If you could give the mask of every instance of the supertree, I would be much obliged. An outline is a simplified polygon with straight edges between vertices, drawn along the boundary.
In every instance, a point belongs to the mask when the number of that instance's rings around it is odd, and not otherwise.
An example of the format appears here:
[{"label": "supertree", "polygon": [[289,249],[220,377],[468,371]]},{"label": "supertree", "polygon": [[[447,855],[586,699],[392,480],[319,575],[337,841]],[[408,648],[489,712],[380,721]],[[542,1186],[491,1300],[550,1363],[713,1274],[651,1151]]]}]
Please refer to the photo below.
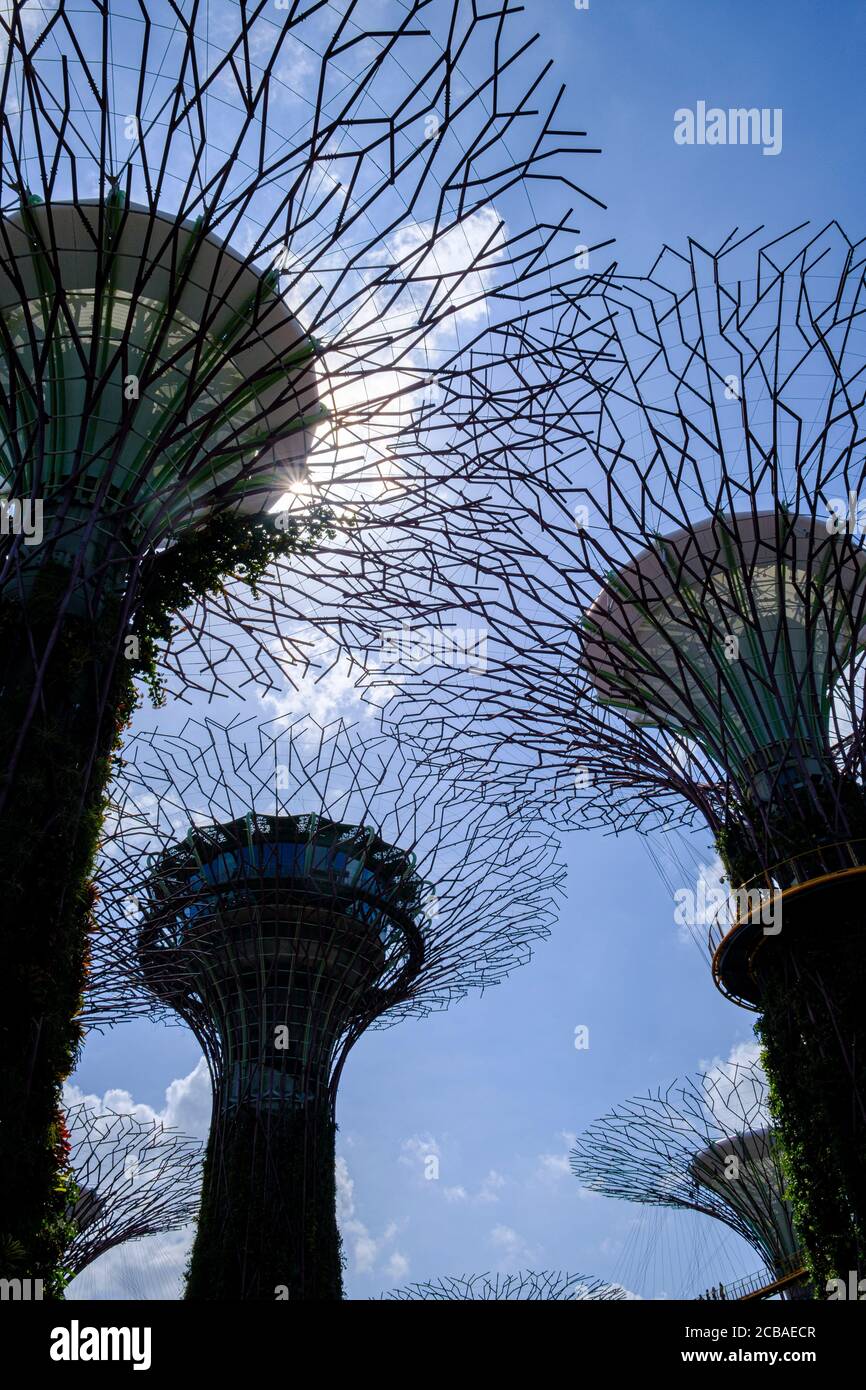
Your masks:
[{"label": "supertree", "polygon": [[590,1276],[550,1271],[521,1271],[513,1274],[443,1277],[432,1281],[404,1286],[383,1296],[384,1300],[395,1301],[623,1301],[626,1293],[619,1287]]},{"label": "supertree", "polygon": [[138,995],[155,1017],[180,1016],[204,1049],[213,1082],[213,1112],[199,1221],[185,1296],[197,1299],[334,1299],[342,1297],[341,1258],[335,1208],[335,1108],[337,1088],[348,1051],[366,1030],[447,1005],[470,989],[490,986],[528,957],[531,940],[546,931],[562,875],[555,842],[546,830],[534,831],[498,807],[471,802],[392,739],[341,722],[321,726],[305,714],[262,725],[239,718],[225,726],[191,720],[177,736],[139,733],[131,740],[113,790],[112,814],[98,878],[104,935],[95,956],[92,992],[103,1016],[128,1017]]},{"label": "supertree", "polygon": [[485,553],[475,554],[476,584],[460,596],[487,634],[485,672],[435,670],[403,688],[403,727],[415,738],[436,697],[449,738],[467,731],[464,756],[486,778],[549,807],[556,820],[615,830],[707,822],[735,896],[710,933],[714,979],[725,994],[763,1015],[758,1026],[795,1214],[817,1284],[866,1258],[866,1091],[864,1085],[866,957],[860,929],[858,882],[865,872],[863,643],[866,591],[862,540],[864,464],[863,254],[834,223],[814,235],[796,230],[755,250],[755,237],[729,237],[716,252],[691,241],[684,253],[666,247],[646,278],[608,277],[583,342],[587,392],[583,414],[531,471],[518,469],[508,482],[513,512]]},{"label": "supertree", "polygon": [[586,1188],[607,1196],[648,1205],[692,1210],[711,1216],[727,1225],[755,1249],[765,1266],[767,1286],[802,1273],[803,1262],[785,1189],[778,1139],[768,1122],[766,1080],[758,1064],[719,1064],[711,1071],[627,1101],[593,1123],[580,1137],[571,1154],[571,1170]]},{"label": "supertree", "polygon": [[[0,1245],[6,1267],[49,1278],[67,1238],[58,1091],[81,1042],[75,1015],[85,982],[89,878],[115,742],[136,701],[136,675],[159,697],[165,676],[173,693],[283,680],[280,659],[307,660],[310,641],[291,622],[334,624],[346,642],[356,622],[371,627],[369,594],[385,592],[381,571],[404,560],[413,575],[425,562],[425,526],[448,510],[458,528],[496,453],[490,441],[540,388],[523,374],[512,324],[548,313],[550,274],[574,245],[571,203],[587,200],[573,174],[583,139],[556,126],[560,98],[509,0],[491,9],[416,0],[383,16],[379,3],[201,3],[197,0],[60,0],[49,8],[11,0],[0,11],[0,631],[0,858],[5,886],[0,1169],[17,1202],[7,1205]],[[544,222],[533,215],[526,184],[562,182],[564,207]],[[455,440],[423,462],[425,438]]]},{"label": "supertree", "polygon": [[201,1142],[168,1128],[157,1120],[144,1120],[131,1113],[96,1109],[85,1101],[67,1107],[65,1119],[76,1196],[68,1214],[75,1231],[62,1259],[67,1276],[72,1278],[109,1250],[125,1242],[185,1227],[195,1220],[199,1204],[204,1147]]}]

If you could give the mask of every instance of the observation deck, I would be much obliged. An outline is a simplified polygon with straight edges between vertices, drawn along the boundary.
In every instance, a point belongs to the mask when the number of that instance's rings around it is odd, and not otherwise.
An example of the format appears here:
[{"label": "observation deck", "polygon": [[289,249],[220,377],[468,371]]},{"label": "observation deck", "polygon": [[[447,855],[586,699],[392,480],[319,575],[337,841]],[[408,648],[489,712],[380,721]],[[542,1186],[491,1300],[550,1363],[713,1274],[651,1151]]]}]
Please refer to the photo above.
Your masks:
[{"label": "observation deck", "polygon": [[233,1106],[253,1094],[261,1105],[307,1098],[321,1085],[339,1037],[356,1022],[371,1020],[402,995],[422,964],[425,943],[418,922],[430,889],[415,871],[413,857],[383,842],[373,830],[315,817],[249,816],[227,825],[193,829],[183,843],[155,857],[149,881],[149,900],[139,934],[138,959],[148,989],[189,1022],[225,1080],[225,1102]]},{"label": "observation deck", "polygon": [[803,920],[814,911],[820,894],[820,918],[831,918],[850,892],[853,880],[866,875],[866,839],[855,839],[823,846],[783,861],[742,885],[731,894],[737,904],[734,920],[717,921],[710,929],[708,939],[714,981],[721,992],[734,1002],[753,1011],[759,1011],[761,993],[756,971],[759,953],[773,949],[772,943],[785,934],[785,915],[796,909],[793,930],[804,930]]}]

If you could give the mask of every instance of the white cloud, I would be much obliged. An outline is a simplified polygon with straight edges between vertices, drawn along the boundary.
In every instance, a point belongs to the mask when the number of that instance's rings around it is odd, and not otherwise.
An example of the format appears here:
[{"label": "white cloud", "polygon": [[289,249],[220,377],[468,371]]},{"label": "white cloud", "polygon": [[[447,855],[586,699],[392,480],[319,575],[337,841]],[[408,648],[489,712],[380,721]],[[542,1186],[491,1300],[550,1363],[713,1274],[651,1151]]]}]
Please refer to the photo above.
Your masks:
[{"label": "white cloud", "polygon": [[703,950],[708,929],[719,923],[724,923],[725,915],[730,912],[729,893],[726,870],[718,854],[708,865],[701,859],[697,866],[694,894],[694,905],[690,910],[679,912],[686,919],[678,924],[678,938],[680,942],[696,942]]},{"label": "white cloud", "polygon": [[568,1154],[541,1154],[539,1158],[539,1164],[540,1176],[556,1181],[565,1176],[570,1176],[570,1168]]},{"label": "white cloud", "polygon": [[[66,1293],[68,1299],[175,1300],[182,1297],[183,1276],[194,1234],[194,1226],[153,1236],[140,1241],[127,1242],[107,1252],[81,1273],[70,1285]],[[97,1113],[131,1114],[144,1123],[156,1121],[190,1136],[206,1139],[210,1125],[212,1091],[206,1064],[203,1057],[189,1075],[173,1080],[166,1089],[164,1107],[160,1110],[134,1100],[130,1092],[121,1088],[110,1088],[100,1097],[68,1083],[64,1088],[64,1103],[69,1107],[82,1102]]]},{"label": "white cloud", "polygon": [[360,1230],[352,1229],[355,1272],[361,1274],[372,1273],[375,1265],[377,1246],[376,1242],[365,1227]]},{"label": "white cloud", "polygon": [[210,1129],[212,1101],[212,1087],[206,1063],[203,1056],[194,1070],[185,1077],[172,1081],[166,1091],[165,1122],[167,1126],[176,1127],[187,1133],[206,1138]]},{"label": "white cloud", "polygon": [[335,1168],[336,1178],[336,1205],[338,1221],[342,1224],[354,1218],[354,1182],[349,1173],[348,1166],[344,1158],[337,1156]]},{"label": "white cloud", "polygon": [[576,1141],[577,1136],[571,1132],[561,1131],[560,1135],[565,1147],[562,1152],[554,1153],[546,1153],[539,1155],[537,1175],[541,1180],[550,1183],[555,1183],[565,1177],[571,1177],[569,1154]]},{"label": "white cloud", "polygon": [[125,1243],[112,1249],[89,1266],[68,1286],[64,1296],[69,1300],[99,1300],[114,1299],[142,1301],[157,1300],[178,1300],[182,1297],[183,1277],[195,1230],[190,1226],[180,1230]]},{"label": "white cloud", "polygon": [[386,1272],[388,1276],[396,1281],[402,1280],[408,1275],[409,1269],[409,1261],[402,1253],[395,1251],[390,1257],[386,1265]]},{"label": "white cloud", "polygon": [[326,668],[322,665],[312,667],[300,676],[292,673],[291,684],[282,693],[266,692],[259,695],[261,703],[271,718],[287,721],[300,715],[308,715],[319,724],[326,724],[338,717],[359,721],[373,718],[380,708],[397,690],[397,684],[390,681],[370,685],[370,673],[351,660],[345,651],[334,649],[335,654]]},{"label": "white cloud", "polygon": [[498,1267],[500,1272],[512,1272],[524,1267],[530,1267],[540,1263],[539,1251],[531,1247],[513,1228],[500,1223],[491,1230],[490,1239],[492,1244],[500,1253],[500,1263]]},{"label": "white cloud", "polygon": [[470,1193],[464,1185],[458,1183],[441,1188],[438,1182],[430,1181],[432,1177],[438,1178],[442,1151],[442,1147],[435,1137],[428,1133],[414,1135],[402,1142],[399,1162],[430,1183],[431,1189],[440,1193],[447,1203],[472,1202],[486,1204],[499,1202],[502,1189],[507,1185],[507,1178],[495,1169],[489,1170],[474,1193]]},{"label": "white cloud", "polygon": [[751,1040],[745,1040],[733,1045],[728,1060],[729,1064],[747,1065],[759,1062],[760,1054],[760,1044]]},{"label": "white cloud", "polygon": [[[703,1084],[708,1106],[717,1124],[729,1133],[737,1133],[746,1126],[752,1128],[769,1123],[766,1092],[767,1086],[765,1075],[759,1065],[760,1047],[756,1041],[744,1040],[732,1045],[727,1059],[716,1057],[709,1061],[700,1061],[699,1070],[705,1078]],[[750,1078],[747,1071],[753,1068],[754,1072]]]},{"label": "white cloud", "polygon": [[336,1170],[337,1218],[344,1244],[351,1249],[355,1271],[359,1273],[368,1273],[374,1268],[376,1254],[376,1243],[366,1227],[356,1216],[354,1196],[354,1182],[350,1175],[346,1161],[341,1155],[336,1158]]},{"label": "white cloud", "polygon": [[283,40],[280,58],[275,67],[275,75],[279,83],[286,85],[279,88],[277,94],[291,100],[298,100],[298,93],[303,92],[308,94],[315,90],[312,79],[317,75],[318,70],[312,59],[309,49],[297,39],[291,36]]},{"label": "white cloud", "polygon": [[83,1102],[99,1114],[109,1112],[132,1115],[144,1122],[159,1121],[167,1128],[180,1130],[184,1133],[202,1139],[207,1138],[210,1126],[212,1097],[210,1078],[203,1056],[194,1069],[187,1076],[173,1080],[166,1089],[164,1109],[158,1111],[146,1104],[135,1102],[127,1090],[116,1088],[108,1089],[102,1097],[85,1093],[77,1086],[67,1084],[64,1088],[64,1102],[68,1106]]},{"label": "white cloud", "polygon": [[714,1073],[723,1068],[740,1067],[749,1067],[759,1063],[760,1055],[760,1044],[752,1040],[743,1040],[732,1045],[728,1057],[724,1059],[717,1055],[711,1061],[703,1060],[699,1061],[699,1069],[701,1073],[706,1074]]},{"label": "white cloud", "polygon": [[499,1202],[499,1193],[506,1184],[506,1179],[495,1170],[491,1169],[483,1180],[477,1198],[481,1202]]},{"label": "white cloud", "polygon": [[[379,1259],[384,1256],[385,1249],[396,1237],[399,1228],[395,1222],[389,1222],[381,1236],[375,1237],[357,1215],[354,1194],[354,1181],[351,1177],[345,1159],[338,1155],[336,1163],[337,1217],[343,1241],[352,1262],[352,1271],[356,1274],[372,1274],[375,1270]],[[393,1274],[391,1267],[394,1262],[403,1262],[408,1270],[408,1260],[397,1251],[391,1251],[384,1270],[391,1277],[402,1278],[402,1273]]]},{"label": "white cloud", "polygon": [[433,224],[409,223],[392,236],[389,248],[395,259],[405,267],[413,300],[420,308],[434,288],[436,308],[446,304],[457,311],[458,320],[470,323],[482,318],[486,311],[486,296],[491,286],[494,267],[503,254],[506,232],[498,213],[492,208],[482,208],[461,222],[446,228],[430,247]]},{"label": "white cloud", "polygon": [[422,1135],[414,1135],[402,1142],[399,1162],[414,1169],[419,1166],[423,1170],[429,1159],[434,1158],[438,1160],[442,1155],[442,1150],[438,1141],[430,1133]]},{"label": "white cloud", "polygon": [[[32,40],[45,27],[56,12],[58,7],[56,3],[42,3],[42,0],[26,0],[18,12],[26,40]],[[11,27],[13,10],[10,0],[5,0],[0,9],[5,23]]]}]

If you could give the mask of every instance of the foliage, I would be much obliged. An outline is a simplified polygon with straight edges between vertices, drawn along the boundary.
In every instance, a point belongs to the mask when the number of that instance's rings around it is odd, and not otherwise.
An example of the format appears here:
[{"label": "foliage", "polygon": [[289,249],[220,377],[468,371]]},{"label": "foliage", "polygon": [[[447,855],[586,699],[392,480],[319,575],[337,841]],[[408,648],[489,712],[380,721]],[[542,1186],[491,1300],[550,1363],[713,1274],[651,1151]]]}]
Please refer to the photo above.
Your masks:
[{"label": "foliage", "polygon": [[[157,671],[158,643],[170,638],[173,612],[233,578],[254,586],[274,559],[311,548],[328,531],[329,515],[320,511],[306,527],[294,524],[278,535],[261,523],[234,516],[218,517],[145,563],[132,627],[141,637],[137,660],[118,659],[120,604],[107,603],[96,623],[79,616],[57,616],[69,579],[60,566],[43,566],[25,608],[12,601],[0,600],[0,752],[5,800],[0,817],[0,865],[6,906],[0,933],[3,970],[0,1033],[4,1062],[0,1075],[0,1156],[9,1198],[0,1243],[10,1260],[0,1274],[44,1278],[47,1297],[61,1297],[66,1278],[62,1254],[74,1233],[69,1214],[75,1195],[60,1118],[62,1084],[75,1068],[84,1032],[77,1019],[85,988],[94,899],[92,876],[105,809],[107,788],[122,739],[139,699],[134,680],[139,676],[157,704],[164,698]],[[34,668],[45,654],[38,699],[34,699]],[[10,774],[17,748],[17,770]]]},{"label": "foliage", "polygon": [[755,1030],[762,1044],[762,1059],[769,1081],[769,1108],[781,1135],[786,1190],[814,1286],[824,1290],[829,1278],[846,1278],[850,1270],[866,1267],[866,1124],[862,1115],[866,1021],[862,1012],[866,977],[857,907],[852,895],[846,915],[838,902],[829,905],[820,933],[814,933],[814,920],[797,920],[789,909],[781,939],[761,949],[767,953],[761,972],[763,1015]]},{"label": "foliage", "polygon": [[289,1301],[336,1301],[342,1299],[342,1248],[336,1217],[335,1126],[326,1105],[309,1104],[295,1108],[258,1112],[248,1105],[220,1115],[212,1130],[205,1164],[202,1199],[196,1238],[188,1265],[187,1300],[276,1301],[278,1288],[287,1290]]},{"label": "foliage", "polygon": [[737,887],[791,859],[814,853],[824,847],[848,840],[866,840],[866,801],[863,790],[852,778],[841,778],[832,783],[815,778],[806,789],[779,791],[771,805],[763,807],[754,801],[746,801],[730,811],[726,822],[716,835],[716,845],[731,885]]},{"label": "foliage", "polygon": [[164,692],[158,671],[158,645],[171,639],[173,614],[187,608],[194,600],[222,591],[228,577],[246,583],[257,598],[257,584],[271,564],[294,554],[310,552],[323,537],[335,537],[328,508],[315,508],[302,524],[289,515],[281,531],[236,514],[220,513],[199,528],[181,537],[175,544],[151,557],[144,569],[141,591],[135,608],[134,631],[139,640],[139,657],[132,662],[134,672],[141,677],[155,705],[164,703]]}]

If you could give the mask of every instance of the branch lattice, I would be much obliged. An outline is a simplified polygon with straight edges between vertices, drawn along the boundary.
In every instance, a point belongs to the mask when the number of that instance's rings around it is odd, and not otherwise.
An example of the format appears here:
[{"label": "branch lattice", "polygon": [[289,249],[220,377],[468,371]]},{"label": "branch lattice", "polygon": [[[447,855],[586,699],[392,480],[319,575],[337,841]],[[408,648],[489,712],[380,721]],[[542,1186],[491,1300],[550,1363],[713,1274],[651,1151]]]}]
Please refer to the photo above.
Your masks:
[{"label": "branch lattice", "polygon": [[744,1239],[759,1253],[769,1272],[787,1271],[799,1247],[790,1208],[784,1198],[786,1186],[781,1164],[778,1137],[768,1122],[765,1078],[758,1064],[719,1064],[712,1071],[628,1101],[593,1123],[580,1137],[571,1155],[572,1171],[585,1187],[610,1197],[649,1205],[693,1210],[720,1220]]},{"label": "branch lattice", "polygon": [[590,1276],[550,1271],[523,1271],[511,1274],[444,1277],[430,1282],[407,1285],[384,1296],[387,1300],[408,1301],[622,1301],[625,1297],[623,1289]]},{"label": "branch lattice", "polygon": [[71,1105],[66,1112],[66,1125],[72,1147],[72,1166],[79,1195],[72,1212],[75,1233],[63,1261],[74,1277],[103,1254],[122,1243],[184,1227],[195,1220],[199,1204],[204,1146],[198,1141],[165,1127],[158,1121],[145,1121],[130,1113],[98,1111],[84,1102]]}]

